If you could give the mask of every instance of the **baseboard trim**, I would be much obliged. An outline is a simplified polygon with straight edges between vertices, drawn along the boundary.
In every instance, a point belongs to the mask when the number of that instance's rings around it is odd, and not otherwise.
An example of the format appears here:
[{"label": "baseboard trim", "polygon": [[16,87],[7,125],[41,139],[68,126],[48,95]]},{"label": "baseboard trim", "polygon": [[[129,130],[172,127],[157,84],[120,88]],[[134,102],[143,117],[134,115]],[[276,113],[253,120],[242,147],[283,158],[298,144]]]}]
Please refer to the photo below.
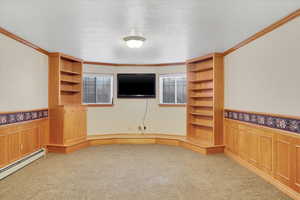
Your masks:
[{"label": "baseboard trim", "polygon": [[263,172],[250,164],[246,161],[242,159],[236,155],[225,149],[224,151],[225,155],[226,155],[238,163],[242,166],[248,169],[262,178],[266,181],[273,185],[281,191],[290,197],[295,200],[300,200],[300,194],[298,193],[294,190],[283,184],[270,175]]},{"label": "baseboard trim", "polygon": [[174,135],[154,134],[113,134],[109,135],[98,135],[88,136],[87,140],[88,140],[90,146],[104,145],[113,144],[161,144],[165,145],[178,146],[198,152],[205,155],[209,154],[222,153],[224,152],[224,145],[213,146],[202,144],[198,144],[187,140],[185,136]]},{"label": "baseboard trim", "polygon": [[47,147],[48,152],[57,153],[70,153],[83,148],[90,146],[106,145],[115,144],[158,144],[174,146],[178,146],[206,155],[210,154],[223,153],[225,146],[221,145],[214,146],[205,144],[200,144],[193,142],[189,140],[184,136],[176,135],[154,134],[108,134],[104,135],[92,135],[87,137],[87,139],[79,142],[67,145],[55,144],[48,144]]},{"label": "baseboard trim", "polygon": [[40,149],[36,151],[14,162],[8,165],[1,168],[0,169],[0,180],[1,180],[6,177],[12,174],[26,166],[30,164],[41,157],[46,155],[46,150],[44,149]]},{"label": "baseboard trim", "polygon": [[51,144],[47,145],[47,148],[48,152],[57,153],[63,153],[65,154],[73,152],[78,150],[81,149],[85,148],[89,146],[89,142],[86,140],[75,143],[74,143],[70,145]]}]

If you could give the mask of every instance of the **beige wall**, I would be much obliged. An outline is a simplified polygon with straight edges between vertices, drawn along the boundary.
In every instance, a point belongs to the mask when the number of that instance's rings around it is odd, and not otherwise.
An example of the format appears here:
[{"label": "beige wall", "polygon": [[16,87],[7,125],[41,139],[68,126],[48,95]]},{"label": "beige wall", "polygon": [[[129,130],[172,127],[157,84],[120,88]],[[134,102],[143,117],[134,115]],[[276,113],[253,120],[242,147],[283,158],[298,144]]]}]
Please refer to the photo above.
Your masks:
[{"label": "beige wall", "polygon": [[35,109],[48,107],[48,56],[47,56],[4,35],[0,34],[0,89],[1,93],[0,102],[0,112]]},{"label": "beige wall", "polygon": [[241,48],[225,57],[225,107],[227,108],[251,111],[293,115],[300,115],[300,91],[299,93],[300,80],[300,16],[292,21]]},{"label": "beige wall", "polygon": [[[141,124],[143,115],[145,110],[146,103],[146,99],[120,99],[116,98],[116,73],[154,73],[158,74],[179,73],[186,73],[185,66],[152,67],[114,67],[91,65],[85,65],[85,72],[92,73],[105,73],[114,74],[114,107],[92,107],[88,108],[88,134],[102,134],[125,133],[139,133],[138,126]],[[148,114],[145,123],[147,127],[146,133],[175,134],[182,135],[186,134],[186,107],[159,107],[159,95],[157,91],[157,99],[149,99]],[[159,87],[157,83],[157,88]]]}]

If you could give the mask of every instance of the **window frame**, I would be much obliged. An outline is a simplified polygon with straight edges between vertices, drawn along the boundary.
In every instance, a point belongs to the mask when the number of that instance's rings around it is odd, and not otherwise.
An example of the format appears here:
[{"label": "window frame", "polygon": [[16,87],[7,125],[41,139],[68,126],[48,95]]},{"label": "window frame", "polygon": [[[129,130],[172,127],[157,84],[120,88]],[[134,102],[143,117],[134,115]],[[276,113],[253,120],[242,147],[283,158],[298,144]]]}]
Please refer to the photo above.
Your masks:
[{"label": "window frame", "polygon": [[[114,74],[110,73],[85,73],[83,74],[82,85],[83,90],[82,97],[82,104],[87,106],[90,107],[109,107],[114,105],[113,102],[114,104],[113,98],[114,100]],[[88,77],[93,78],[99,77],[100,76],[106,76],[111,77],[111,86],[110,91],[111,93],[110,98],[110,102],[104,103],[87,103],[83,102],[84,96],[84,77]],[[97,95],[97,94],[98,93],[94,94]]]},{"label": "window frame", "polygon": [[[162,106],[168,106],[181,107],[185,107],[187,103],[188,102],[182,103],[178,103],[177,100],[177,80],[175,80],[175,103],[164,103],[163,100],[163,79],[166,78],[173,78],[177,79],[182,78],[184,77],[186,80],[187,82],[187,77],[186,73],[170,73],[166,74],[160,74],[159,77],[159,105]],[[187,100],[187,96],[186,97],[186,102]],[[187,91],[186,94],[187,95]]]}]

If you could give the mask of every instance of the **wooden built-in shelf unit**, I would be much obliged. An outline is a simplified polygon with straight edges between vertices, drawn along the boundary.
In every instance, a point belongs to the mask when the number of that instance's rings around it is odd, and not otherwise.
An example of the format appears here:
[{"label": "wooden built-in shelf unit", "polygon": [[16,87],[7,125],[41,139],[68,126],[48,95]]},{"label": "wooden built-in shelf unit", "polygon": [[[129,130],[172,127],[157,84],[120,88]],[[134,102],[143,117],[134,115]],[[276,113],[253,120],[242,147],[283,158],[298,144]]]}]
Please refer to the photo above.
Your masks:
[{"label": "wooden built-in shelf unit", "polygon": [[213,145],[223,145],[223,118],[224,90],[223,55],[220,53],[213,53],[205,56],[193,59],[187,61],[187,78],[188,84],[187,116],[187,138],[192,141],[200,144]]},{"label": "wooden built-in shelf unit", "polygon": [[50,93],[52,94],[51,99],[53,99],[49,102],[50,106],[55,105],[60,105],[81,104],[82,94],[82,65],[83,61],[63,54],[57,53],[52,53],[49,57],[49,73]]},{"label": "wooden built-in shelf unit", "polygon": [[56,150],[60,147],[76,144],[86,141],[86,107],[82,105],[82,82],[83,60],[79,59],[60,53],[49,53],[49,104],[50,126],[50,147],[48,147],[49,151]]}]

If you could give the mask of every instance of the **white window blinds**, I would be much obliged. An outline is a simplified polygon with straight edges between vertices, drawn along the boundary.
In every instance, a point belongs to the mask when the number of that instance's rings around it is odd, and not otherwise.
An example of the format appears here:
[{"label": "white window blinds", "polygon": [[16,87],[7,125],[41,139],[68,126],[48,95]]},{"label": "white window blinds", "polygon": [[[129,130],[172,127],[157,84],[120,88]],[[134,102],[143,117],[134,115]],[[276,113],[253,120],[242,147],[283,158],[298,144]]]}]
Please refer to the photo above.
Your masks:
[{"label": "white window blinds", "polygon": [[161,75],[160,78],[160,103],[163,104],[185,104],[186,102],[186,75],[184,74],[169,74],[167,75]]},{"label": "white window blinds", "polygon": [[83,96],[83,102],[86,104],[112,104],[113,94],[113,75],[99,74],[95,75],[84,75],[83,82],[84,95]]}]

